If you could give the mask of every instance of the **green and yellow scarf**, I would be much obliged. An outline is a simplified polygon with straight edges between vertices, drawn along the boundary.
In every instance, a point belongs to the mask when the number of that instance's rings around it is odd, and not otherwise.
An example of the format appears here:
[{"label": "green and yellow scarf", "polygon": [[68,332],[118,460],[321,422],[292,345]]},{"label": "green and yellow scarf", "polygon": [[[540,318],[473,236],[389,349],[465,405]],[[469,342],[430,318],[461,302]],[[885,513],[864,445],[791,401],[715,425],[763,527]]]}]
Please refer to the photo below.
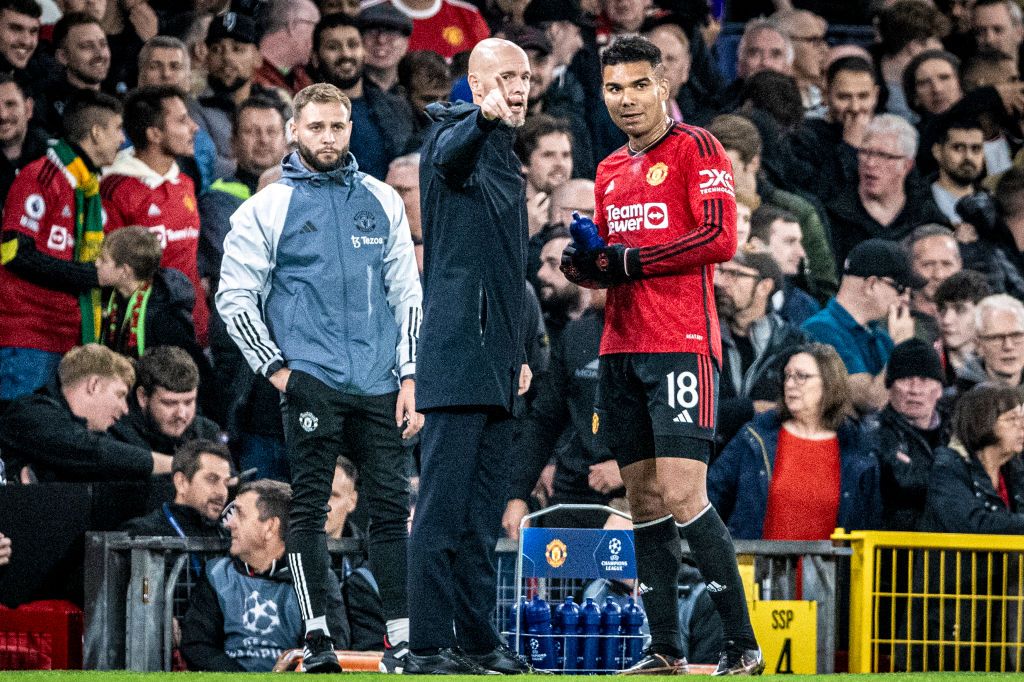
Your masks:
[{"label": "green and yellow scarf", "polygon": [[[76,262],[95,262],[99,254],[104,236],[101,199],[99,193],[99,177],[64,139],[50,142],[50,158],[61,165],[74,182],[75,206],[75,233],[74,256]],[[82,322],[82,344],[97,342],[100,337],[102,315],[100,289],[95,288],[80,295],[79,300]]]}]

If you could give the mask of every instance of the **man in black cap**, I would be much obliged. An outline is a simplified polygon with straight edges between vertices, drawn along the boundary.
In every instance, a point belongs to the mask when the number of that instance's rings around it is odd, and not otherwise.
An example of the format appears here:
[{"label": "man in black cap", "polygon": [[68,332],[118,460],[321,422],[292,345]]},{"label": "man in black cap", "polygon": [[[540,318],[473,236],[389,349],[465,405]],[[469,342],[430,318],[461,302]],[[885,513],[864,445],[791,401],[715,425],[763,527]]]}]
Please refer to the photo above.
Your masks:
[{"label": "man in black cap", "polygon": [[573,177],[592,178],[597,168],[592,147],[591,136],[586,119],[587,108],[584,91],[574,77],[563,68],[558,68],[552,43],[544,31],[528,26],[506,30],[506,38],[520,47],[528,54],[532,75],[529,102],[529,115],[545,114],[566,120],[569,124],[572,133]]},{"label": "man in black cap", "polygon": [[888,398],[884,369],[894,345],[914,337],[914,326],[909,307],[909,291],[924,286],[924,280],[912,271],[906,253],[896,244],[883,239],[869,239],[854,247],[848,257],[838,293],[823,309],[805,321],[801,328],[814,340],[834,346],[845,364],[848,372],[854,405],[862,412],[876,412],[884,407]]},{"label": "man in black cap", "polygon": [[947,444],[949,436],[949,423],[937,406],[943,390],[943,370],[937,353],[930,345],[920,339],[910,339],[894,347],[887,366],[885,384],[889,392],[889,403],[878,417],[877,438],[880,467],[884,526],[886,530],[914,531],[924,508],[934,449]]},{"label": "man in black cap", "polygon": [[251,96],[264,96],[276,100],[282,100],[276,90],[266,88],[254,83],[254,74],[263,61],[258,46],[260,36],[257,24],[253,18],[242,13],[231,12],[214,18],[210,25],[206,39],[207,51],[206,67],[209,90],[199,98],[200,108],[195,122],[213,138],[217,151],[217,167],[222,175],[230,174],[235,168],[233,145],[233,120],[236,107]]},{"label": "man in black cap", "polygon": [[398,64],[408,51],[409,39],[413,29],[412,18],[387,3],[363,9],[358,16],[365,52],[365,76],[382,90],[393,94],[400,95],[399,89]]},{"label": "man in black cap", "polygon": [[316,79],[333,84],[344,92],[351,102],[351,121],[355,130],[350,143],[350,150],[358,160],[360,170],[382,181],[386,176],[390,162],[399,156],[412,151],[409,144],[413,134],[413,115],[405,99],[382,90],[364,77],[365,49],[360,29],[361,21],[337,12],[323,18],[314,29],[311,68]]}]

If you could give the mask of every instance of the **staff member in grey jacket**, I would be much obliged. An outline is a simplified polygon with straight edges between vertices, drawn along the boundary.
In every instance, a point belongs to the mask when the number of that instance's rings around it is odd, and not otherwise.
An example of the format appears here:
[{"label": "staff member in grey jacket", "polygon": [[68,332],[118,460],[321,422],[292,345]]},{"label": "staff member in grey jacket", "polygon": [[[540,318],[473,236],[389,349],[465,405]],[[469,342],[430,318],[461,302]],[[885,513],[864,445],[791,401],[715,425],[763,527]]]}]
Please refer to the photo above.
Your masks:
[{"label": "staff member in grey jacket", "polygon": [[299,147],[282,162],[282,178],[244,202],[231,219],[232,228],[226,239],[217,307],[230,333],[254,371],[268,379],[284,395],[283,408],[293,495],[286,551],[306,628],[304,668],[315,673],[340,670],[324,617],[326,580],[329,565],[324,528],[336,457],[343,451],[358,464],[371,524],[369,555],[384,606],[389,640],[396,648],[407,639],[406,561],[408,500],[407,470],[401,439],[413,437],[423,423],[415,407],[416,344],[421,316],[422,292],[403,201],[392,188],[361,172],[348,149],[352,129],[350,100],[335,86],[320,83],[301,90],[294,99],[291,132]]}]

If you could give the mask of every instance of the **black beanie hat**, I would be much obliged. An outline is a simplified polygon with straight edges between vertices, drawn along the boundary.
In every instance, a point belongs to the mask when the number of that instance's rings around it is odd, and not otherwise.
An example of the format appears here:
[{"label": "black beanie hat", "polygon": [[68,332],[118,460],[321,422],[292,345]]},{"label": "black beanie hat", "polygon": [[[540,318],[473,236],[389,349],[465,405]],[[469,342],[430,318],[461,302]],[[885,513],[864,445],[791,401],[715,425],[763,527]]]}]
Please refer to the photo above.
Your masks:
[{"label": "black beanie hat", "polygon": [[888,361],[885,384],[888,389],[896,379],[918,377],[934,379],[942,383],[945,378],[940,359],[935,349],[927,343],[919,339],[913,338],[899,344],[894,348]]}]

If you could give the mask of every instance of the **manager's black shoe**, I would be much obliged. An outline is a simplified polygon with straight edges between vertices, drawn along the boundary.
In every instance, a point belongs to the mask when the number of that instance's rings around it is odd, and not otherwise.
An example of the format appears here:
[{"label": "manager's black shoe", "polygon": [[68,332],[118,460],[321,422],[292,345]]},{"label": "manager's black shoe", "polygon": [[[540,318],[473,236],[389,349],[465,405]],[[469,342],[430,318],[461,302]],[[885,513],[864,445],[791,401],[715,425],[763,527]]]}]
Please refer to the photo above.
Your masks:
[{"label": "manager's black shoe", "polygon": [[639,661],[618,673],[622,675],[678,675],[687,674],[687,660],[683,657],[676,657],[668,654],[658,653],[649,648],[644,651]]},{"label": "manager's black shoe", "polygon": [[547,671],[536,671],[524,657],[504,645],[500,644],[490,652],[482,654],[466,654],[467,658],[488,670],[505,675],[545,673]]},{"label": "manager's black shoe", "polygon": [[761,649],[743,649],[736,646],[731,642],[727,642],[727,648],[721,652],[717,669],[711,674],[715,676],[738,675],[748,675],[752,676],[759,675],[763,672],[765,665]]},{"label": "manager's black shoe", "polygon": [[455,649],[444,648],[432,655],[417,655],[411,652],[406,655],[404,661],[403,675],[429,674],[436,675],[493,675],[497,673],[482,667]]},{"label": "manager's black shoe", "polygon": [[306,635],[304,644],[302,665],[305,673],[340,673],[341,669],[334,647],[334,641],[320,630],[314,630]]}]

